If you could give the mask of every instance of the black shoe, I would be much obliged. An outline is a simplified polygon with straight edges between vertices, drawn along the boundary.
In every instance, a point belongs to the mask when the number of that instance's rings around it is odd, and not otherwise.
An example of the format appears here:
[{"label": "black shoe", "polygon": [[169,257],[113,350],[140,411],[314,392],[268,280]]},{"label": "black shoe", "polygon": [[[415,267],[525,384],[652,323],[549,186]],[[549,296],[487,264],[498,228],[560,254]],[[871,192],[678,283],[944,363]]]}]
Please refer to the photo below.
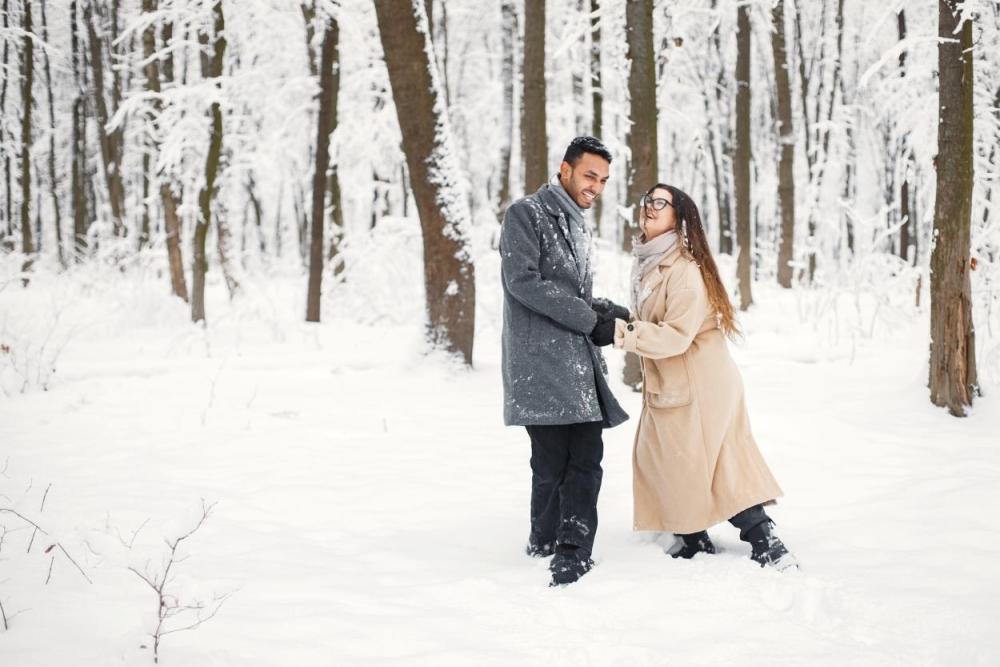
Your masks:
[{"label": "black shoe", "polygon": [[556,547],[555,554],[550,564],[549,568],[552,575],[550,586],[561,586],[576,582],[592,568],[594,564],[586,550],[572,545],[560,545]]},{"label": "black shoe", "polygon": [[778,537],[772,533],[772,524],[766,521],[750,529],[741,539],[750,543],[752,549],[751,558],[762,567],[771,567],[779,571],[791,569],[798,569],[798,563],[796,559],[789,551]]},{"label": "black shoe", "polygon": [[555,546],[554,542],[548,542],[540,544],[529,539],[529,541],[525,549],[527,555],[534,558],[543,558],[551,556],[555,553]]},{"label": "black shoe", "polygon": [[680,547],[667,552],[674,558],[692,559],[698,553],[716,554],[716,549],[709,536],[706,530],[691,534],[676,534],[681,540]]}]

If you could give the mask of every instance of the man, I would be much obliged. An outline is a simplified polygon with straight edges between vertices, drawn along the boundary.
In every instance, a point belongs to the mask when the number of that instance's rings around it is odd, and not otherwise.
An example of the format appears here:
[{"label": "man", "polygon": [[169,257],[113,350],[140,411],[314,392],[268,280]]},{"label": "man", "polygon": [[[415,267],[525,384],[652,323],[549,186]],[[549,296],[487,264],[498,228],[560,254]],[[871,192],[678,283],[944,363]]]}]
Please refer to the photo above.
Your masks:
[{"label": "man", "polygon": [[615,317],[629,320],[627,309],[602,299],[592,299],[591,237],[583,215],[602,192],[609,177],[611,153],[594,137],[576,137],[567,148],[558,175],[536,192],[513,203],[506,212],[500,240],[504,297],[502,351],[505,425],[525,425],[531,442],[532,487],[528,554],[537,557],[554,556],[551,562],[552,586],[575,582],[593,566],[591,556],[597,524],[597,501],[602,478],[603,429],[618,425],[628,418],[608,387],[606,366],[598,347],[612,343]]}]

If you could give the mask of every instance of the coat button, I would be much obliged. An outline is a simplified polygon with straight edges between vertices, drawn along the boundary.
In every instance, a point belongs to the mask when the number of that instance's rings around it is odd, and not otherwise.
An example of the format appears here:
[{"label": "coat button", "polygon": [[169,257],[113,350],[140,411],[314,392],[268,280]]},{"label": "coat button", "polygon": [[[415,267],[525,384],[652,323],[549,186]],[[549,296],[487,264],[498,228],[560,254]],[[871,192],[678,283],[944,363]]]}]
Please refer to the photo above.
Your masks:
[{"label": "coat button", "polygon": [[633,324],[629,323],[626,328],[627,328],[628,331],[634,331],[634,327],[635,328]]}]

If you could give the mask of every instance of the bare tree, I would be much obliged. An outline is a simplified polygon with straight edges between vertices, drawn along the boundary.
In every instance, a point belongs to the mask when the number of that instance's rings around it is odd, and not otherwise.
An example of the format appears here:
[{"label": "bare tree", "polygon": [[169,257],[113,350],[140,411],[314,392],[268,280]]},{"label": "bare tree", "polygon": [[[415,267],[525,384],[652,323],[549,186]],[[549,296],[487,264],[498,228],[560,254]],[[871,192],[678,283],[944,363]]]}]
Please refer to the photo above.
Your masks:
[{"label": "bare tree", "polygon": [[423,233],[424,271],[429,337],[433,344],[461,354],[468,365],[472,362],[475,309],[475,282],[474,267],[463,228],[468,213],[462,207],[463,198],[456,190],[454,169],[451,164],[450,137],[446,112],[432,60],[433,49],[429,40],[429,29],[422,0],[389,0],[375,4],[381,39],[399,123],[407,165]]},{"label": "bare tree", "polygon": [[[107,184],[113,226],[115,235],[124,235],[125,195],[121,151],[123,130],[121,126],[109,131],[109,121],[117,106],[109,108],[106,98],[106,89],[104,63],[105,41],[100,35],[97,28],[97,18],[94,13],[94,0],[84,0],[84,19],[88,32],[91,72],[93,78],[91,88],[97,116],[97,130],[103,163],[105,180]],[[112,100],[120,99],[120,92],[113,92],[117,85],[117,74],[113,74]],[[117,14],[117,5],[115,5],[113,14]]]},{"label": "bare tree", "polygon": [[503,52],[501,70],[501,77],[503,84],[503,107],[501,118],[503,132],[501,142],[499,209],[501,215],[511,201],[511,162],[514,122],[515,50],[518,39],[517,15],[514,0],[502,0],[501,5],[502,27],[502,46]]},{"label": "bare tree", "polygon": [[79,38],[78,7],[78,0],[71,0],[70,9],[71,55],[74,84],[74,93],[72,109],[71,158],[71,202],[73,217],[73,255],[76,261],[81,261],[87,246],[87,232],[88,222],[87,199],[85,188],[86,159],[85,150],[86,122],[84,108],[83,66],[81,60],[82,52]]},{"label": "bare tree", "polygon": [[[220,102],[217,98],[212,102],[210,110],[211,128],[205,167],[205,181],[199,193],[199,217],[196,224],[193,244],[192,283],[192,321],[198,322],[206,319],[204,296],[207,267],[207,257],[205,247],[208,228],[212,220],[212,205],[217,189],[216,183],[220,169],[223,134],[223,120]],[[217,85],[222,72],[226,43],[224,34],[225,24],[222,4],[222,0],[215,0],[212,4],[213,26],[210,38],[213,40],[211,53],[203,54],[207,77],[214,79]]]},{"label": "bare tree", "polygon": [[966,4],[957,0],[939,0],[939,110],[936,197],[934,220],[934,245],[930,265],[931,333],[929,384],[931,403],[946,407],[953,416],[963,417],[978,391],[970,273],[971,269],[970,246],[972,196],[974,183],[973,26],[971,14],[962,14]]},{"label": "bare tree", "polygon": [[[55,161],[56,150],[55,141],[56,130],[55,107],[50,60],[48,50],[43,50],[43,60],[47,86],[49,117],[49,149],[48,162],[50,186],[50,193],[52,201],[58,261],[62,266],[66,266],[63,249],[61,209],[58,193],[58,180]],[[48,25],[46,10],[46,0],[41,0],[42,39],[46,44],[49,42]]]},{"label": "bare tree", "polygon": [[548,181],[548,153],[546,123],[545,44],[545,1],[525,2],[523,62],[523,82],[521,128],[521,151],[524,168],[524,188],[526,193],[532,193]]},{"label": "bare tree", "polygon": [[[12,170],[9,152],[4,151],[4,170],[5,188],[4,221],[0,229],[0,247],[10,250],[13,246],[13,211]],[[0,87],[0,117],[6,117],[6,105],[9,77],[4,75]],[[10,13],[9,0],[3,0],[3,23],[4,33],[8,32],[10,25]],[[3,45],[2,68],[5,73],[9,71],[9,42],[5,38]],[[7,139],[3,135],[6,128],[0,125],[0,145]]]},{"label": "bare tree", "polygon": [[319,72],[319,104],[313,185],[313,192],[306,321],[319,323],[321,307],[320,302],[324,255],[325,197],[327,193],[327,171],[329,164],[329,140],[333,125],[334,74],[339,28],[336,18],[327,16],[325,22]]},{"label": "bare tree", "polygon": [[[604,95],[602,79],[601,62],[601,7],[600,0],[590,0],[590,26],[591,34],[590,63],[592,122],[591,133],[593,137],[601,138],[604,131],[603,108],[603,99]],[[599,234],[602,228],[603,203],[601,198],[597,198],[594,204],[594,218]]]},{"label": "bare tree", "polygon": [[[622,220],[622,249],[629,252],[632,248],[632,225],[641,213],[638,202],[645,190],[658,182],[658,158],[656,80],[656,66],[653,41],[653,0],[628,0],[626,7],[626,23],[627,57],[630,62],[628,84],[631,125],[628,132],[627,140],[630,156],[626,172],[626,201],[631,207],[630,219]],[[641,364],[635,354],[627,354],[623,374],[623,381],[635,390],[642,384]]]},{"label": "bare tree", "polygon": [[[331,237],[328,252],[328,261],[332,266],[334,276],[341,274],[345,268],[343,258],[339,256],[340,245],[344,234],[344,219],[339,172],[340,158],[332,160],[329,167],[328,186],[329,206],[332,224]],[[333,71],[331,83],[331,99],[329,113],[330,117],[331,133],[337,130],[338,122],[341,74],[340,43],[340,22],[334,19],[333,52]]]},{"label": "bare tree", "polygon": [[778,284],[788,289],[792,285],[793,271],[791,264],[794,258],[795,200],[794,166],[795,137],[792,119],[791,95],[785,34],[784,0],[777,0],[772,9],[773,32],[772,39],[772,49],[777,97],[778,119],[778,129],[780,152],[778,167],[778,191],[779,207],[781,214],[781,229],[777,273]]},{"label": "bare tree", "polygon": [[752,257],[750,183],[750,167],[751,155],[750,136],[751,92],[750,88],[751,42],[750,7],[744,3],[739,5],[737,18],[736,103],[736,137],[733,167],[736,207],[736,235],[739,248],[737,266],[741,310],[746,310],[752,305],[751,272]]},{"label": "bare tree", "polygon": [[22,242],[22,251],[26,258],[22,268],[24,285],[28,284],[26,274],[32,266],[34,250],[31,227],[30,211],[31,189],[31,163],[32,123],[34,64],[34,39],[32,21],[32,2],[28,0],[24,5],[22,20],[23,35],[22,60],[22,96],[21,175],[22,198],[21,202],[20,219]]}]

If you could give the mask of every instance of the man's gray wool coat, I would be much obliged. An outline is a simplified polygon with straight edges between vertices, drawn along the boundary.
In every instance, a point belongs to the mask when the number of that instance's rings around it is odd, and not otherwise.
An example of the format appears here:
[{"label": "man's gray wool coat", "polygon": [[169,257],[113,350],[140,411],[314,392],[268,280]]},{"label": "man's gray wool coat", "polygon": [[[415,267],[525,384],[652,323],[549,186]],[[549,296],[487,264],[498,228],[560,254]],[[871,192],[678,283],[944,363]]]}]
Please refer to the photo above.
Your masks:
[{"label": "man's gray wool coat", "polygon": [[535,193],[513,203],[506,211],[500,241],[504,298],[502,344],[502,368],[504,395],[504,420],[506,425],[551,425],[603,421],[605,427],[614,427],[629,418],[611,392],[607,379],[607,368],[600,350],[588,338],[598,319],[592,308],[592,279],[589,234],[584,249],[573,248],[568,220],[555,194],[549,190],[560,185],[545,184]]}]

